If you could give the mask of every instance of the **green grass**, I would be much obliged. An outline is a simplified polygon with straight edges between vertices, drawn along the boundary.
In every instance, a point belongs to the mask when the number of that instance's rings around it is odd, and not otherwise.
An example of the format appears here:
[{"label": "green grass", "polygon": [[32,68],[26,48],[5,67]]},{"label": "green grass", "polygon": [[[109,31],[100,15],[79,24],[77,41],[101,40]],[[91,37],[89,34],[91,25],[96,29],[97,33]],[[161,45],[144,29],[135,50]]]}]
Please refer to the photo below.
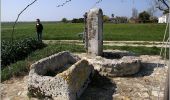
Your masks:
[{"label": "green grass", "polygon": [[111,49],[115,50],[113,49],[124,50],[133,52],[138,55],[147,55],[145,54],[150,55],[159,55],[160,49],[161,48],[153,47],[138,47],[124,46],[104,46],[104,49]]},{"label": "green grass", "polygon": [[121,40],[137,41],[161,41],[163,38],[165,27],[165,25],[163,24],[106,24],[104,28],[104,39],[107,40],[119,40],[123,41]]},{"label": "green grass", "polygon": [[[39,60],[43,58],[59,52],[62,51],[66,51],[75,52],[73,53],[77,52],[82,53],[80,52],[85,52],[85,50],[83,46],[81,45],[69,44],[55,43],[57,44],[52,44],[40,50],[38,50],[32,53],[24,60],[19,61],[4,68],[1,72],[1,80],[3,81],[9,79],[14,76],[16,76],[28,74],[30,67],[30,65]],[[127,50],[135,53],[141,55],[139,54],[148,55],[159,55],[160,49],[161,48],[154,47],[150,48],[146,47],[131,47],[125,46],[121,47],[117,46],[104,46],[104,49],[112,49]]]},{"label": "green grass", "polygon": [[[83,30],[83,24],[75,24],[67,23],[69,24],[57,23],[43,23],[44,28],[43,33],[43,39],[50,40],[48,39],[53,40],[53,39],[62,40],[79,39],[78,35],[76,34],[82,32]],[[36,35],[35,27],[35,23],[18,23],[16,26],[14,37],[14,39],[20,39],[28,37],[35,37]],[[5,23],[2,23],[2,39],[10,39],[11,37],[12,28],[12,24],[8,23],[9,24]]]},{"label": "green grass", "polygon": [[[105,23],[104,26],[104,40],[114,40],[127,41],[125,40],[132,41],[162,41],[166,24],[117,24]],[[65,23],[67,24],[61,23],[54,23],[44,22],[43,25],[44,25],[43,38],[43,39],[48,40],[76,40],[80,39],[77,34],[84,31],[84,25],[81,23],[76,23],[78,24],[72,23]],[[14,37],[14,39],[21,39],[27,37],[34,37],[36,36],[35,27],[35,23],[31,22],[29,23],[18,23],[16,26]],[[2,39],[11,39],[12,23],[2,23],[2,30],[1,34]]]}]

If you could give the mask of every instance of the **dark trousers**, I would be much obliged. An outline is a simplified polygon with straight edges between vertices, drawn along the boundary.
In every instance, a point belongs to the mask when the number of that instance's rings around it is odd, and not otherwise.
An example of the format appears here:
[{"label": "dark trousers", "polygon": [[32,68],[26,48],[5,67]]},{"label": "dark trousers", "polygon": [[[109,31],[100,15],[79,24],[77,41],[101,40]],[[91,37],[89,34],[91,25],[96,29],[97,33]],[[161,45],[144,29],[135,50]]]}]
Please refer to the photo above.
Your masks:
[{"label": "dark trousers", "polygon": [[37,37],[38,41],[42,41],[42,32],[37,32]]}]

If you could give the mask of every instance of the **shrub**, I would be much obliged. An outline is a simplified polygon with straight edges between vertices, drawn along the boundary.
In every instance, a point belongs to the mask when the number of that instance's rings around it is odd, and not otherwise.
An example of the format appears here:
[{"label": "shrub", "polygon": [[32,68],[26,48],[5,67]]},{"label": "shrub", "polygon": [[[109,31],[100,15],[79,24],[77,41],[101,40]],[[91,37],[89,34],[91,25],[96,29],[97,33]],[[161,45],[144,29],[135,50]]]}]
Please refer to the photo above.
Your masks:
[{"label": "shrub", "polygon": [[64,17],[61,21],[61,22],[66,23],[69,21],[65,18]]},{"label": "shrub", "polygon": [[144,11],[139,14],[139,19],[144,23],[148,23],[149,21],[150,16],[148,12]]},{"label": "shrub", "polygon": [[83,23],[84,22],[84,18],[80,18],[76,19],[78,18],[73,18],[71,22],[74,23]]},{"label": "shrub", "polygon": [[1,67],[3,70],[3,67],[8,65],[17,61],[23,59],[29,55],[27,54],[29,54],[34,51],[38,49],[40,49],[46,46],[45,45],[45,44],[36,40],[37,39],[31,38],[27,38],[19,41],[14,41],[13,43],[9,41],[4,41],[3,39],[1,46],[2,44],[1,48],[2,46],[1,51],[1,65],[2,67]]}]

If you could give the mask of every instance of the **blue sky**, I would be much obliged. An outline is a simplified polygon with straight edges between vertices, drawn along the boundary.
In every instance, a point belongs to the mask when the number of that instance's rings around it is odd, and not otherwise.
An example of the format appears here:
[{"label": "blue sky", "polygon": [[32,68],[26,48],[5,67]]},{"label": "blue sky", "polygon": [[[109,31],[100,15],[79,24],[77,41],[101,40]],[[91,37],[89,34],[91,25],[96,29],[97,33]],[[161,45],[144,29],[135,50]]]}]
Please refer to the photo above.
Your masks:
[{"label": "blue sky", "polygon": [[[73,0],[64,6],[62,7],[57,8],[56,6],[59,4],[61,4],[67,0],[38,0],[38,1],[27,9],[20,17],[19,21],[35,21],[35,19],[39,18],[43,21],[58,21],[65,17],[65,18],[69,19],[83,17],[83,14],[89,10],[91,8],[92,8],[97,0]],[[98,7],[102,8],[104,14],[110,16],[111,16],[112,12],[115,16],[124,16],[131,17],[132,14],[133,0],[103,0],[100,4],[96,5],[96,7]],[[19,12],[24,8],[30,3],[34,0],[1,0],[1,21],[14,21],[16,18]],[[135,2],[134,4],[135,8],[137,8],[139,13],[140,12],[146,10],[149,8],[149,1],[151,0],[134,0]],[[155,15],[160,16],[160,12]]]}]

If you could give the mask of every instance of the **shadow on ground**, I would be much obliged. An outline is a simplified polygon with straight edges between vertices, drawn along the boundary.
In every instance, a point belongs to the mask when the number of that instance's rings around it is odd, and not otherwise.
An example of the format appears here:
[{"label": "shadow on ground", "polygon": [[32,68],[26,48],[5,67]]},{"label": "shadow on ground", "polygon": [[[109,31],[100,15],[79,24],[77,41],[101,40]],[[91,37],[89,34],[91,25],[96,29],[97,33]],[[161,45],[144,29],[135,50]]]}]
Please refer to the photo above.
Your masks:
[{"label": "shadow on ground", "polygon": [[117,51],[115,52],[111,51],[113,52],[105,51],[104,50],[102,57],[103,57],[107,59],[120,59],[125,56],[136,56],[134,53],[130,52],[125,52]]},{"label": "shadow on ground", "polygon": [[116,84],[113,82],[108,78],[104,76],[99,75],[98,71],[97,73],[96,71],[95,74],[93,78],[91,83],[89,84],[87,88],[78,100],[111,100],[113,99],[112,96],[114,93],[116,88]]},{"label": "shadow on ground", "polygon": [[137,77],[150,76],[153,72],[156,67],[164,67],[164,64],[156,63],[142,63],[141,66],[141,68],[139,72],[131,76],[133,77]]}]

